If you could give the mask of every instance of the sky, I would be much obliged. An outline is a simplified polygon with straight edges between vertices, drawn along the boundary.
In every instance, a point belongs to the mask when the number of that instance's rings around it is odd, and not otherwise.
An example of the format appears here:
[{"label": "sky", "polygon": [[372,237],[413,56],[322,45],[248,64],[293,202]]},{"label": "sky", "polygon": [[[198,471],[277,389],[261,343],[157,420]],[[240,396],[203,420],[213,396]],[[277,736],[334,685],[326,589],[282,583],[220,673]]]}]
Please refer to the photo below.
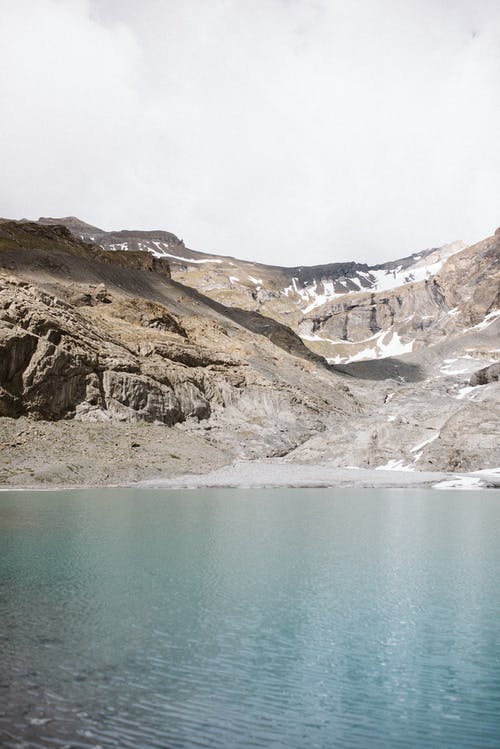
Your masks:
[{"label": "sky", "polygon": [[471,242],[492,234],[500,221],[500,5],[496,0],[113,0],[0,0],[0,215],[11,218],[74,215],[103,228],[162,228],[176,233],[190,248],[282,265],[298,265],[353,260],[376,263],[460,239]]}]

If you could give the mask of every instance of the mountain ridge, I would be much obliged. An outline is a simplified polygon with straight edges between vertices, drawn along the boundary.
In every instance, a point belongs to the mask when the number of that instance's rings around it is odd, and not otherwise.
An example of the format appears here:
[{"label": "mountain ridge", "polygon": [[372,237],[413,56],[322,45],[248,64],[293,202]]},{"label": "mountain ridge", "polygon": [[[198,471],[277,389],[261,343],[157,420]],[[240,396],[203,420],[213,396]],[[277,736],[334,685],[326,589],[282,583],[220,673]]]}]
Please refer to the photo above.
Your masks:
[{"label": "mountain ridge", "polygon": [[[195,256],[202,258],[213,258],[233,260],[258,267],[297,272],[310,269],[320,271],[325,268],[345,268],[356,267],[376,270],[395,267],[399,264],[410,263],[417,255],[421,257],[440,249],[440,246],[417,251],[401,258],[370,265],[364,262],[345,260],[309,265],[308,264],[284,266],[245,259],[223,253],[206,252],[186,247],[184,240],[178,238],[177,234],[161,229],[125,229],[103,230],[74,216],[58,217],[41,217],[35,220],[22,219],[22,222],[36,223],[49,226],[58,225],[66,226],[74,235],[83,240],[98,243],[101,239],[105,240],[105,246],[114,245],[110,239],[115,237],[144,239],[162,237],[169,237],[174,244],[183,247]],[[447,247],[459,243],[467,246],[460,241],[455,241],[443,246]],[[150,251],[155,252],[154,246]]]},{"label": "mountain ridge", "polygon": [[[387,323],[387,312],[393,317],[397,314],[390,302],[391,295],[397,299],[396,289],[433,278],[450,257],[466,248],[463,242],[458,242],[418,252],[400,259],[372,265],[350,261],[310,266],[285,267],[260,264],[229,257],[206,254],[186,248],[182,240],[167,232],[148,232],[128,230],[124,232],[102,232],[92,238],[93,243],[111,251],[142,251],[168,260],[173,279],[192,287],[225,306],[259,312],[284,324],[300,336],[307,347],[334,364],[347,364],[353,361],[408,353],[418,338],[391,333]],[[89,235],[80,233],[80,227],[88,225],[72,218],[67,223],[74,233],[89,241]],[[371,297],[359,297],[363,294],[373,294],[384,292],[389,295],[382,306],[374,304]],[[364,304],[367,308],[369,320],[359,323],[356,317],[361,310]],[[370,343],[371,336],[382,331],[375,343]],[[39,219],[46,224],[57,219]]]}]

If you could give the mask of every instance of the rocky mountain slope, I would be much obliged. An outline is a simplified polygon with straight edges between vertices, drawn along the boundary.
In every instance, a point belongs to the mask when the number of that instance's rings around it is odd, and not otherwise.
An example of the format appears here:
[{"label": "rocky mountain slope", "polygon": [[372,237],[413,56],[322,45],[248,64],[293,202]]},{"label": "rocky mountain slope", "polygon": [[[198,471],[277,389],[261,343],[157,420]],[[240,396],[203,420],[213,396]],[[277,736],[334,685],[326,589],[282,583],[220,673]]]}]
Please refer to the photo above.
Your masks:
[{"label": "rocky mountain slope", "polygon": [[[173,278],[200,291],[205,295],[230,307],[257,311],[290,327],[304,341],[308,348],[326,358],[330,363],[341,365],[362,361],[398,356],[421,350],[442,339],[478,324],[490,313],[494,316],[500,307],[496,290],[500,283],[498,234],[467,249],[463,241],[419,252],[405,258],[373,266],[350,262],[288,268],[251,263],[233,258],[208,254],[188,249],[174,234],[159,231],[147,232],[132,231],[105,232],[70,217],[63,219],[42,218],[38,221],[46,225],[56,221],[62,222],[77,236],[112,251],[144,251],[156,258],[168,260]],[[466,306],[463,302],[472,295],[475,299]]]},{"label": "rocky mountain slope", "polygon": [[5,417],[27,416],[43,420],[73,419],[83,422],[150,422],[170,426],[183,424],[193,431],[210,432],[209,443],[221,445],[232,456],[281,455],[333,422],[351,417],[361,407],[341,377],[305,347],[299,338],[281,324],[244,310],[231,310],[172,280],[166,263],[141,252],[108,253],[74,238],[65,227],[43,227],[27,223],[3,222],[0,226],[0,414]]},{"label": "rocky mountain slope", "polygon": [[[456,242],[442,247],[422,251],[402,259],[372,266],[354,262],[338,262],[314,266],[280,267],[244,261],[236,258],[199,252],[188,248],[174,234],[163,231],[122,231],[106,232],[72,217],[60,218],[40,218],[38,222],[44,225],[63,224],[77,237],[111,251],[143,251],[168,260],[173,278],[230,307],[238,307],[259,312],[286,324],[310,341],[324,310],[356,294],[384,292],[406,285],[432,278],[442,267],[447,258],[466,247],[463,242]],[[330,349],[337,342],[327,339]]]},{"label": "rocky mountain slope", "polygon": [[[89,467],[101,483],[208,470],[233,460],[282,456],[282,460],[315,464],[328,459],[331,465],[414,470],[475,470],[500,466],[500,426],[498,368],[500,357],[500,233],[468,249],[455,245],[372,268],[353,263],[296,269],[273,268],[192,251],[169,232],[105,232],[72,218],[24,222],[0,221],[0,423],[5,436],[0,464],[0,482],[30,485],[47,482],[82,483]],[[45,450],[50,468],[40,467],[39,450]]]},{"label": "rocky mountain slope", "polygon": [[500,238],[498,234],[471,247],[452,254],[432,277],[404,284],[396,288],[374,294],[356,293],[324,305],[299,323],[299,331],[308,331],[302,338],[311,341],[312,348],[328,355],[331,344],[335,355],[329,357],[330,361],[340,363],[366,360],[421,351],[434,343],[459,333],[464,333],[475,326],[486,324],[500,314],[499,286],[500,282]]}]

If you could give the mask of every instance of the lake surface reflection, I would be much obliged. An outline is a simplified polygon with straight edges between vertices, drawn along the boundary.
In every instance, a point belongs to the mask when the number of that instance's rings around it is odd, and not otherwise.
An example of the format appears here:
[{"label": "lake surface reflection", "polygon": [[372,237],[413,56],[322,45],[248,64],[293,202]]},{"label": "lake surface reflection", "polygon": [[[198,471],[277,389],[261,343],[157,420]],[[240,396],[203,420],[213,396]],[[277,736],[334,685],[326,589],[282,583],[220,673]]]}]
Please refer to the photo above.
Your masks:
[{"label": "lake surface reflection", "polygon": [[236,747],[297,748],[500,747],[500,491],[299,490],[103,491],[0,493],[0,746],[10,749],[25,747],[125,748]]}]

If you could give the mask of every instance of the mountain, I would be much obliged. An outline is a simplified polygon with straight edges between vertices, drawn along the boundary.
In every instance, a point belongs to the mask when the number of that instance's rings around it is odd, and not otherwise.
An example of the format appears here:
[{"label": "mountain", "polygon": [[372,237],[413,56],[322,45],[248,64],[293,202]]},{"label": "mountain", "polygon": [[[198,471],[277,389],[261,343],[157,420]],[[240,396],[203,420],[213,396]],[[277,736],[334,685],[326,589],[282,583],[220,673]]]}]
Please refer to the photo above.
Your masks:
[{"label": "mountain", "polygon": [[[424,250],[398,260],[371,266],[354,262],[339,262],[314,266],[280,267],[243,261],[236,258],[204,253],[186,248],[184,242],[167,231],[131,231],[105,232],[73,218],[59,219],[42,218],[38,221],[43,224],[58,223],[66,225],[75,236],[111,251],[146,251],[155,257],[168,259],[173,278],[230,307],[238,307],[259,312],[289,326],[314,350],[335,363],[340,363],[406,353],[413,349],[415,338],[404,331],[403,318],[412,315],[417,331],[420,321],[427,328],[425,308],[418,316],[415,309],[408,313],[398,301],[400,294],[394,290],[431,280],[436,276],[449,258],[465,248],[464,242],[455,242],[444,247]],[[403,335],[391,329],[392,321],[396,315]],[[383,292],[384,296],[378,296],[373,304],[373,295]]]},{"label": "mountain", "polygon": [[128,424],[144,422],[182,427],[202,435],[204,443],[230,458],[282,455],[339,418],[348,418],[361,407],[345,383],[288,328],[257,313],[230,309],[190,288],[173,281],[166,261],[142,252],[108,252],[75,238],[65,227],[3,221],[0,225],[0,416],[12,419],[29,417],[44,422],[72,420],[81,424]]},{"label": "mountain", "polygon": [[[162,231],[105,232],[73,217],[0,223],[0,419],[6,440],[0,480],[7,484],[84,483],[89,470],[97,483],[114,483],[190,470],[198,473],[237,459],[276,458],[286,462],[394,469],[468,472],[500,465],[500,425],[498,372],[500,357],[500,232],[468,249],[457,243],[376,266],[348,263],[296,268],[266,266],[188,249],[174,234]],[[41,467],[39,453],[49,456]]]}]

